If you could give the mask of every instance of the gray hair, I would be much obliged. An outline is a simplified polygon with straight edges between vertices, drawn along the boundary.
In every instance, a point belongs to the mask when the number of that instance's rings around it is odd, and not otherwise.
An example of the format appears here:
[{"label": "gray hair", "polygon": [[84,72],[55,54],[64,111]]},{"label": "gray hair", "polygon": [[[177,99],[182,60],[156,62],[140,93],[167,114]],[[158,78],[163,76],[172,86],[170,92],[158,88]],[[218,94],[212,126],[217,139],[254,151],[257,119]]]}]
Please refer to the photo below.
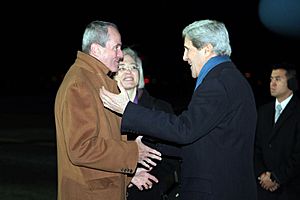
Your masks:
[{"label": "gray hair", "polygon": [[196,49],[200,49],[203,47],[207,44],[211,44],[213,47],[213,51],[218,55],[226,55],[230,56],[231,54],[231,49],[228,32],[224,24],[215,20],[199,20],[201,21],[196,21],[189,25],[183,29],[182,34],[183,38],[188,37],[186,38],[190,39],[194,47],[198,48]]},{"label": "gray hair", "polygon": [[94,43],[96,43],[104,47],[105,47],[108,40],[109,40],[108,27],[113,27],[117,29],[118,30],[117,26],[114,23],[102,21],[93,21],[89,24],[88,24],[84,32],[82,42],[82,51],[85,53],[89,54],[91,45]]},{"label": "gray hair", "polygon": [[145,83],[144,82],[144,77],[143,73],[142,62],[136,51],[135,51],[132,49],[128,47],[127,47],[122,50],[123,52],[124,57],[126,55],[130,55],[128,56],[132,57],[136,64],[139,71],[139,79],[138,88],[144,88]]},{"label": "gray hair", "polygon": [[141,60],[138,56],[137,60],[137,64],[139,72],[139,79],[138,88],[140,89],[144,88],[145,84],[144,79],[144,75],[143,73],[142,62]]}]

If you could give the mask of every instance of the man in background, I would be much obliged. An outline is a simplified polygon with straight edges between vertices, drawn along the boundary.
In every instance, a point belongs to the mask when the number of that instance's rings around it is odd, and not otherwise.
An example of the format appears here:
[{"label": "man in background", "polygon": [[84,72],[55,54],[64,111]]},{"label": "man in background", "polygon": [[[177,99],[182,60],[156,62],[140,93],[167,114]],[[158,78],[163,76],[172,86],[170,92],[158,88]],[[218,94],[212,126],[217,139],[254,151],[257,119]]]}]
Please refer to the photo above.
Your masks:
[{"label": "man in background", "polygon": [[300,102],[295,92],[297,91],[298,87],[296,72],[295,68],[291,64],[283,63],[281,64],[274,65],[270,76],[270,90],[271,96],[275,97],[273,101],[260,107],[258,111],[258,118],[256,134],[255,149],[255,169],[258,185],[258,200],[300,200]]}]

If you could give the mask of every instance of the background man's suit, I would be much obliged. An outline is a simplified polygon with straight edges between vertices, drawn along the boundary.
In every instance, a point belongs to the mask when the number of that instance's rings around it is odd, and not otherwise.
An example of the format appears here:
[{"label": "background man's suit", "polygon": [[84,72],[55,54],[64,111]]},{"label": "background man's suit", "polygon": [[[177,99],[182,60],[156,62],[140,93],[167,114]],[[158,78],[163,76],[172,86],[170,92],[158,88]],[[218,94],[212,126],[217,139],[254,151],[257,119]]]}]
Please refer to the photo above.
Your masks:
[{"label": "background man's suit", "polygon": [[[256,177],[260,176],[261,173],[267,171],[271,171],[274,176],[280,182],[280,187],[272,193],[261,188],[258,183],[258,194],[266,199],[279,199],[281,200],[300,199],[300,102],[298,97],[294,94],[294,95],[283,111],[275,124],[274,125],[275,105],[275,101],[262,106],[259,110],[257,127],[255,151],[255,169]],[[296,194],[293,199],[290,194]]]}]

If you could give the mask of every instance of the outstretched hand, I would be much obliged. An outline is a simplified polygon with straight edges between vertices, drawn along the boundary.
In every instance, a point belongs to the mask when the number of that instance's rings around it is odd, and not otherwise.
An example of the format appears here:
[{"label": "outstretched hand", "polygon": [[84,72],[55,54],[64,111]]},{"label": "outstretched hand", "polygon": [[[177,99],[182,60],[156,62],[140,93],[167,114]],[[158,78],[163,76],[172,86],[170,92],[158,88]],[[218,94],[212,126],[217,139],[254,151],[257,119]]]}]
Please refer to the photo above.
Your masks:
[{"label": "outstretched hand", "polygon": [[143,168],[137,168],[136,172],[134,176],[131,181],[130,185],[128,186],[129,188],[133,186],[134,184],[140,190],[146,189],[150,189],[152,188],[153,182],[158,183],[158,179],[154,176],[149,173],[150,170],[147,170]]},{"label": "outstretched hand", "polygon": [[135,141],[137,142],[138,146],[138,150],[139,154],[138,163],[142,164],[144,166],[149,169],[152,167],[150,166],[155,166],[157,165],[156,162],[153,161],[153,159],[158,160],[162,160],[161,155],[162,154],[158,151],[149,147],[144,144],[143,144],[141,140],[143,136],[138,136]]},{"label": "outstretched hand", "polygon": [[118,113],[123,114],[125,109],[127,105],[130,100],[128,95],[125,89],[122,85],[120,81],[118,81],[118,86],[121,92],[119,93],[121,94],[115,94],[110,92],[104,88],[104,85],[101,89],[100,87],[100,97],[105,107]]}]

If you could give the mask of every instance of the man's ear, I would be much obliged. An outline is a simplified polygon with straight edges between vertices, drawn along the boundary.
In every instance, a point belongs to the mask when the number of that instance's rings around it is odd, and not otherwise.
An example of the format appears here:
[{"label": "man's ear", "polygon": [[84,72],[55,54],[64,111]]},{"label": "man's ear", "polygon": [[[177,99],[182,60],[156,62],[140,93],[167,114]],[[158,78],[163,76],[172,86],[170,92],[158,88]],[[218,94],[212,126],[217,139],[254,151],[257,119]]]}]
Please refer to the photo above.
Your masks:
[{"label": "man's ear", "polygon": [[203,46],[205,53],[205,54],[210,53],[213,51],[213,45],[212,47],[211,43],[206,44],[204,47]]},{"label": "man's ear", "polygon": [[104,48],[99,44],[95,43],[93,43],[91,44],[90,53],[92,55],[102,55],[103,51]]}]

